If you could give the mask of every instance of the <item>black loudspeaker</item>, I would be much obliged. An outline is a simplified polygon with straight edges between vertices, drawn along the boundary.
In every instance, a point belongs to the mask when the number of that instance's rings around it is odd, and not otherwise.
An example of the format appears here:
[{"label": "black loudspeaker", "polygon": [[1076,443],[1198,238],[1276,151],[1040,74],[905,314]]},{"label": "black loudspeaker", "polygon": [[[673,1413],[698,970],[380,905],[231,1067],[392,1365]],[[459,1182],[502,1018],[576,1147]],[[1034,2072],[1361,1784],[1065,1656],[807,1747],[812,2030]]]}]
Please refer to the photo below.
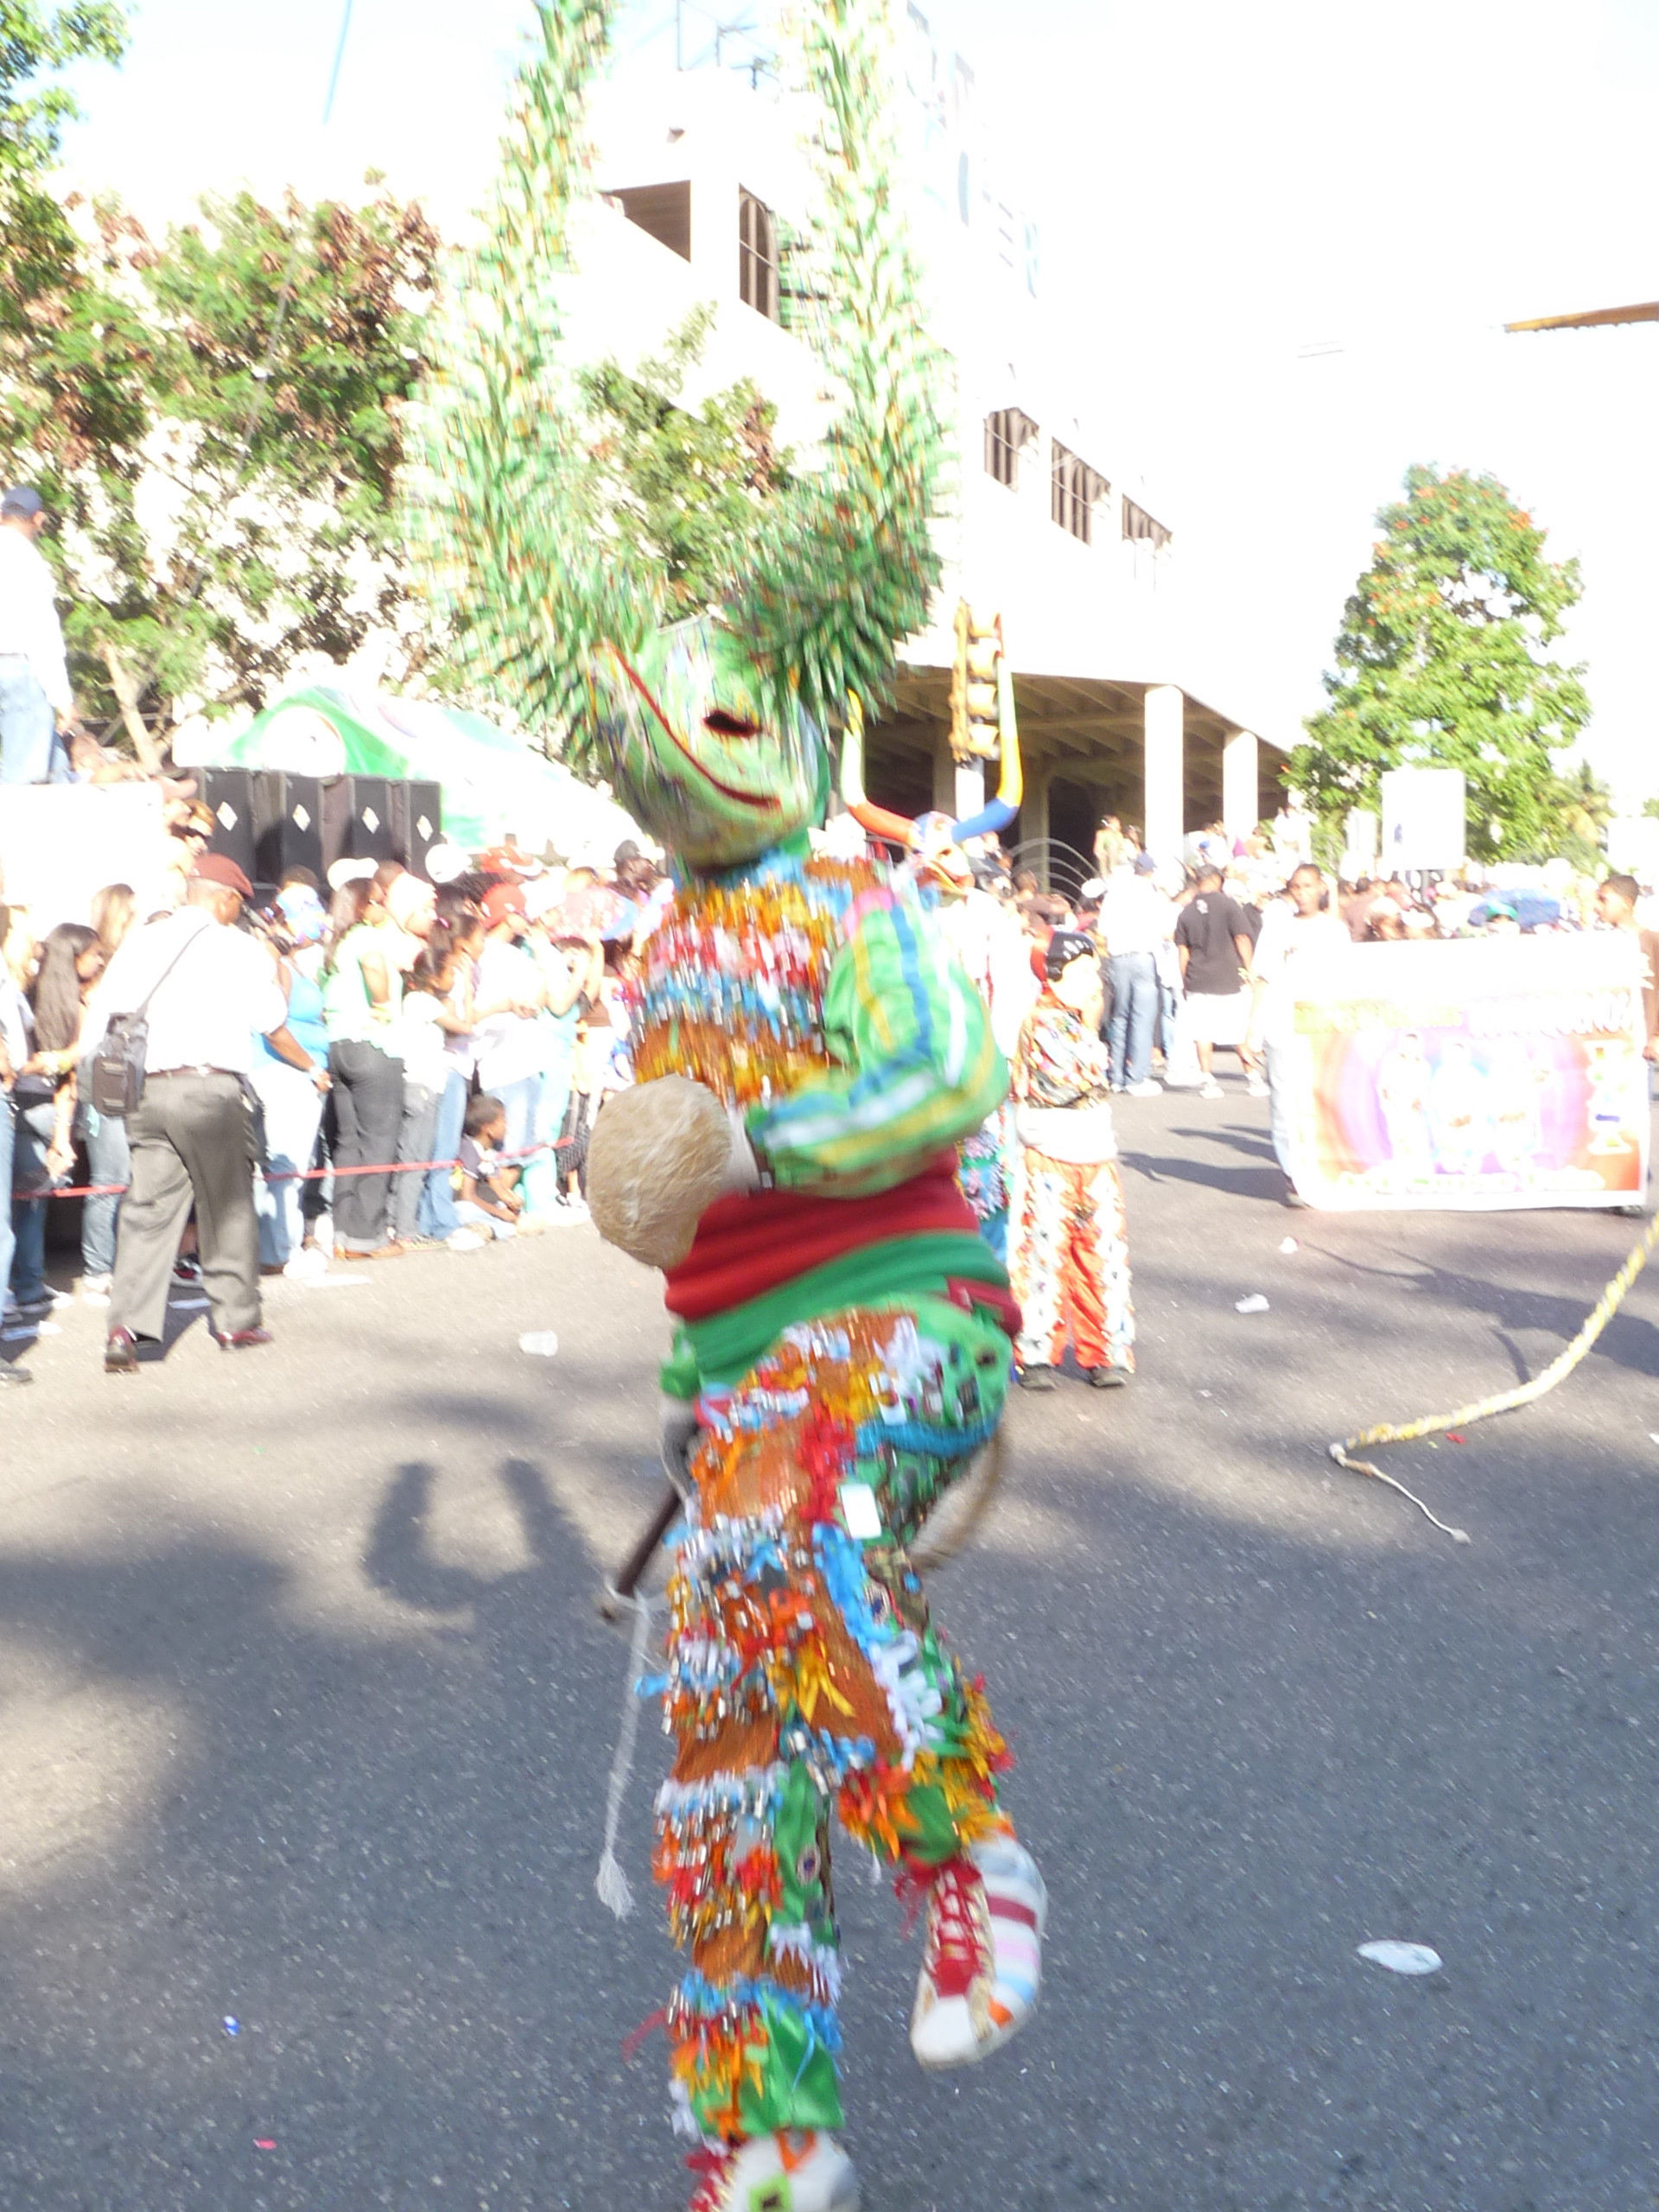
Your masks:
[{"label": "black loudspeaker", "polygon": [[346,777],[328,780],[321,785],[322,849],[326,868],[342,858],[385,860],[394,856],[396,841],[393,815],[396,783],[385,778]]},{"label": "black loudspeaker", "polygon": [[325,873],[342,858],[353,856],[353,779],[346,776],[323,779],[320,785],[321,823],[322,858]]},{"label": "black loudspeaker", "polygon": [[254,884],[265,896],[274,890],[287,870],[301,867],[309,871],[325,891],[321,784],[319,779],[278,771],[261,771],[254,776]]},{"label": "black loudspeaker", "polygon": [[391,785],[395,849],[410,872],[424,875],[428,852],[442,836],[442,786],[435,781],[409,779]]},{"label": "black loudspeaker", "polygon": [[214,816],[214,828],[207,849],[229,858],[252,880],[256,880],[255,849],[256,819],[255,772],[238,767],[205,767],[198,770],[201,800]]}]

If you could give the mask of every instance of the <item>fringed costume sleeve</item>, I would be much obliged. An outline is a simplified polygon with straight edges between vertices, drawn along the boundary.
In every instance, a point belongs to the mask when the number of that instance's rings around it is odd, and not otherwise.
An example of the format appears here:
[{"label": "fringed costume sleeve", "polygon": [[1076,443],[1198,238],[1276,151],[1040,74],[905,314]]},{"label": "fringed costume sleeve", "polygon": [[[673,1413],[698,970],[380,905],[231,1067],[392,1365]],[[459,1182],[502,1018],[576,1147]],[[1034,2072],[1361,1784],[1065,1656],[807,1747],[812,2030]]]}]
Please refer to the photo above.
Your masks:
[{"label": "fringed costume sleeve", "polygon": [[866,913],[836,959],[823,996],[823,1034],[834,1067],[777,1101],[751,1109],[746,1124],[758,1154],[780,1188],[834,1185],[834,1195],[851,1197],[888,1189],[915,1173],[918,1161],[976,1129],[1007,1094],[1008,1071],[995,1043],[984,1005],[959,963],[902,900]]}]

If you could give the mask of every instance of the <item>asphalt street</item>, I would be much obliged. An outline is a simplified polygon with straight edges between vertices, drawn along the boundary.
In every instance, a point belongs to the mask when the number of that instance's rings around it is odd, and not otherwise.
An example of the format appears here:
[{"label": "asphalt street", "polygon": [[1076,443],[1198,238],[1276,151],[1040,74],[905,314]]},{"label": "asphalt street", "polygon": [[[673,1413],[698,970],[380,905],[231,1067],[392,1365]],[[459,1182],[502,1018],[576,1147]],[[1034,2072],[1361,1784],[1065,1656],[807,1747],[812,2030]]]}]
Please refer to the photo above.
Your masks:
[{"label": "asphalt street", "polygon": [[[1659,1266],[1571,1380],[1532,1409],[1380,1457],[1472,1540],[1455,1548],[1398,1497],[1328,1464],[1331,1438],[1503,1389],[1556,1354],[1637,1234],[1632,1220],[1585,1214],[1324,1216],[1281,1207],[1261,1109],[1230,1083],[1222,1103],[1172,1096],[1120,1106],[1141,1345],[1131,1389],[1015,1397],[1009,1473],[974,1548],[934,1577],[935,1611],[988,1687],[1018,1760],[1007,1797],[1052,1891],[1044,2005],[1018,2043],[968,2075],[922,2076],[904,2032],[918,1953],[891,1894],[843,1847],[848,2129],[870,2212],[1630,2212],[1659,2203],[1655,1563],[1659,1555]],[[103,1315],[73,1305],[29,1354],[36,1384],[0,1395],[0,2199],[11,2212],[532,2212],[683,2206],[689,2185],[667,2126],[660,2037],[625,2061],[623,2039],[665,1999],[673,1959],[648,1883],[649,1802],[665,1751],[646,1726],[622,1834],[639,1909],[618,1924],[593,1893],[627,1648],[595,1615],[594,1585],[656,1502],[654,1366],[664,1338],[658,1285],[582,1227],[473,1255],[416,1255],[323,1289],[275,1286],[271,1350],[225,1357],[189,1309],[166,1361],[125,1382],[99,1371]],[[1356,1956],[1376,1937],[1433,1945],[1443,1970],[1407,1980]],[[520,1332],[551,1329],[556,1357],[521,1352]]]}]

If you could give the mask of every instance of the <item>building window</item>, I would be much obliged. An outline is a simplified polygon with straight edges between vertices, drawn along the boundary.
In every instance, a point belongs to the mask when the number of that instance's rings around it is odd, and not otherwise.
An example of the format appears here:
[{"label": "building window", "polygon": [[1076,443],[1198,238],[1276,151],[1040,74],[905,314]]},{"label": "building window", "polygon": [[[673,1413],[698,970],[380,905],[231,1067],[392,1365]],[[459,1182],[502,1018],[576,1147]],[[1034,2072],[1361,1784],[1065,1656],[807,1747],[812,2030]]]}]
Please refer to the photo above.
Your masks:
[{"label": "building window", "polygon": [[629,219],[684,259],[691,258],[690,218],[690,182],[687,181],[653,186],[624,189],[604,195]]},{"label": "building window", "polygon": [[1122,503],[1122,535],[1125,540],[1149,542],[1154,550],[1160,550],[1171,541],[1171,531],[1158,522],[1132,500],[1125,497]]},{"label": "building window", "polygon": [[985,469],[996,481],[1012,489],[1018,486],[1021,451],[1037,436],[1038,425],[1016,407],[996,410],[984,418]]},{"label": "building window", "polygon": [[771,321],[779,321],[779,253],[776,220],[771,210],[747,190],[740,190],[740,298]]},{"label": "building window", "polygon": [[1051,512],[1054,522],[1084,543],[1092,543],[1094,512],[1096,503],[1109,493],[1110,487],[1106,479],[1055,440],[1052,448]]}]

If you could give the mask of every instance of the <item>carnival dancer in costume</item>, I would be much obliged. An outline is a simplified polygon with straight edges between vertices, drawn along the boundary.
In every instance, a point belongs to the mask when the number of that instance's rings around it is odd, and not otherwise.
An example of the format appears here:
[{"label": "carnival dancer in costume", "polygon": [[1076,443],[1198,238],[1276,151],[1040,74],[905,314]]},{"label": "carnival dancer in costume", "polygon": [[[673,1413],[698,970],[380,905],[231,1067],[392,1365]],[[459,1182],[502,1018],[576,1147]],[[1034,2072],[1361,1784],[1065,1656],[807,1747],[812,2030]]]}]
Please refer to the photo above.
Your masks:
[{"label": "carnival dancer in costume", "polygon": [[1134,1371],[1135,1322],[1131,1297],[1126,1219],[1109,1100],[1109,1057],[1098,1035],[1103,994],[1099,963],[1092,940],[1079,931],[1058,931],[1046,949],[1045,988],[1022,1027],[1013,1071],[1016,1129],[1020,1140],[1012,1203],[1011,1277],[1023,1317],[1017,1350],[1020,1382],[1026,1388],[1052,1389],[1069,1340],[1086,1378],[1097,1388],[1122,1385]]},{"label": "carnival dancer in costume", "polygon": [[896,641],[920,626],[938,565],[930,534],[940,463],[930,350],[894,207],[885,9],[875,0],[821,0],[802,29],[823,168],[820,346],[847,403],[825,441],[824,466],[764,510],[717,610],[664,625],[660,587],[619,537],[595,529],[591,462],[555,368],[558,290],[585,86],[610,37],[608,0],[539,0],[543,50],[527,67],[491,232],[456,299],[414,428],[424,468],[410,517],[425,552],[427,586],[480,683],[512,691],[521,713],[553,715],[672,855],[677,890],[645,950],[632,1035],[636,1084],[608,1103],[592,1138],[588,1194],[603,1233],[664,1272],[678,1329],[665,1373],[664,1443],[684,1457],[687,1510],[671,1589],[665,1710],[675,1765],[658,1801],[657,1869],[689,1967],[667,2010],[677,2118],[701,2142],[697,2212],[855,2212],[858,2184],[836,2142],[839,1964],[826,1854],[832,1812],[925,1903],[926,1939],[910,2033],[923,2065],[971,2063],[1019,2030],[1038,1995],[1045,1891],[998,1798],[1007,1755],[983,1697],[935,1629],[906,1549],[930,1509],[996,1427],[1017,1324],[1003,1269],[980,1239],[956,1183],[956,1144],[998,1106],[1007,1080],[981,1001],[912,893],[874,863],[814,858],[806,835],[828,801],[827,728],[851,702],[885,695]]}]

